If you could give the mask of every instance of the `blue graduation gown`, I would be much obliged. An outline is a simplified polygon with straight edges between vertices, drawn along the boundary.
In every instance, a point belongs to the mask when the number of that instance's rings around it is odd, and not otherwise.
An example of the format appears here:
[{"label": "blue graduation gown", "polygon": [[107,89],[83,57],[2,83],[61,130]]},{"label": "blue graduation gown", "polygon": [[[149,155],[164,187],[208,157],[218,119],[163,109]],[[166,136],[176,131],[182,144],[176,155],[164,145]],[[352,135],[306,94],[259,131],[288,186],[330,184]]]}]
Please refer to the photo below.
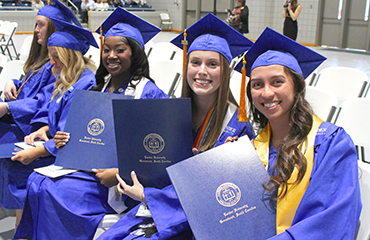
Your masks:
[{"label": "blue graduation gown", "polygon": [[[52,164],[55,160],[57,149],[54,144],[53,139],[51,139],[44,144],[45,147],[53,156],[37,159],[29,165],[24,165],[17,161],[13,161],[8,158],[6,159],[0,159],[0,203],[4,208],[11,209],[22,209],[23,207],[26,196],[26,185],[28,176],[32,173],[34,168],[45,166]],[[63,130],[73,95],[75,89],[81,89],[86,90],[95,85],[95,76],[93,72],[87,69],[86,68],[79,80],[65,93],[59,103],[56,102],[59,95],[52,101],[48,103],[48,113],[49,119],[48,121],[50,134],[54,136],[57,130]]]},{"label": "blue graduation gown", "polygon": [[[16,238],[51,239],[82,239],[80,240],[92,239],[101,220],[105,214],[114,212],[107,202],[108,198],[108,188],[101,184],[99,180],[94,173],[78,172],[52,179],[35,172],[30,175],[28,182],[28,193],[26,202],[24,208],[22,219],[17,229]],[[156,98],[168,98],[168,96],[153,83],[148,80],[140,93],[135,92],[135,98],[149,99]],[[125,94],[128,81],[119,88],[113,93],[120,94]]]},{"label": "blue graduation gown", "polygon": [[[348,134],[341,128],[329,123],[325,122],[320,125],[315,141],[314,162],[310,182],[295,214],[291,227],[284,232],[269,239],[273,240],[310,239],[354,239],[357,226],[362,206],[361,203],[358,173],[357,154],[352,140]],[[270,152],[270,160],[269,166],[272,166],[275,160],[277,152],[272,149]]]},{"label": "blue graduation gown", "polygon": [[[170,185],[162,189],[150,188],[145,188],[144,191],[145,197],[153,219],[157,228],[158,232],[152,235],[150,239],[192,239],[192,234],[189,225],[176,193],[172,185]],[[106,231],[98,238],[99,240],[128,239],[148,239],[145,237],[134,236],[129,233],[136,229],[131,229],[139,223],[147,219],[143,217],[136,217],[135,215],[139,207],[137,206],[122,217],[119,221]],[[254,136],[254,132],[249,122],[238,122],[238,110],[236,109],[224,130],[221,134],[215,146],[216,147],[224,143],[227,137],[231,136],[231,137],[240,135],[242,136],[247,135],[251,140]]]},{"label": "blue graduation gown", "polygon": [[0,119],[0,144],[23,141],[24,137],[32,132],[32,127],[30,123],[37,111],[48,102],[51,97],[55,80],[55,78],[51,71],[52,66],[49,61],[35,74],[29,77],[29,75],[24,77],[23,81],[13,79],[13,81],[17,90],[27,78],[28,80],[23,86],[16,100],[7,102],[12,115],[5,118]]}]

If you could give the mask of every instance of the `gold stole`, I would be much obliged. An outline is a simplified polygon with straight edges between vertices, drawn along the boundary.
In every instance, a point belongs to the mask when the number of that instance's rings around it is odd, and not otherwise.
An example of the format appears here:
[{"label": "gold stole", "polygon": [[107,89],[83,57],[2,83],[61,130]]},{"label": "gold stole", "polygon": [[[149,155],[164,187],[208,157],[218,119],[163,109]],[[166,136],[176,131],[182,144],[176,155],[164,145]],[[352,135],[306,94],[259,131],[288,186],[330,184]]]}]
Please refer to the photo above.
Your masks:
[{"label": "gold stole", "polygon": [[[288,189],[287,193],[283,199],[279,199],[277,203],[276,231],[278,234],[284,231],[291,226],[295,213],[308,185],[312,170],[313,165],[314,147],[315,140],[317,131],[319,127],[323,121],[319,118],[313,114],[313,123],[312,128],[307,137],[307,140],[303,143],[302,150],[306,152],[304,154],[307,161],[307,167],[306,172],[301,182],[297,185],[292,184],[297,178],[298,172],[297,168],[294,169],[290,178],[288,181]],[[259,134],[254,141],[254,143],[257,152],[263,163],[268,170],[269,155],[269,151],[271,131],[269,123]],[[279,188],[279,192],[283,189]]]}]

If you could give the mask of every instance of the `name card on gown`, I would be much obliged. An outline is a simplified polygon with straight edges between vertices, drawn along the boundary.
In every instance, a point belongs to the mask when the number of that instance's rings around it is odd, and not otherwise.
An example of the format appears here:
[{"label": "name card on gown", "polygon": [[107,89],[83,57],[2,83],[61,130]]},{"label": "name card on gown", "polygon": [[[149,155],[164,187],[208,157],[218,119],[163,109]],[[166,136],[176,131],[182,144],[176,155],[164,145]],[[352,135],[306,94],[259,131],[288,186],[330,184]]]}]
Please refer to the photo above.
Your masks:
[{"label": "name card on gown", "polygon": [[143,186],[162,188],[170,184],[166,169],[170,165],[192,156],[192,128],[191,105],[190,99],[137,99],[129,101],[117,100],[112,100],[113,106],[117,150],[120,175],[125,182],[132,185],[130,172],[134,170]]},{"label": "name card on gown", "polygon": [[58,150],[55,165],[66,168],[89,171],[93,169],[108,168],[116,168],[118,167],[113,118],[112,105],[112,99],[124,99],[128,101],[134,97],[119,94],[105,93],[92,91],[76,90],[71,103],[64,131],[70,133],[70,140],[66,145]]},{"label": "name card on gown", "polygon": [[167,168],[168,173],[172,182],[196,239],[208,240],[241,239],[266,239],[276,234],[276,216],[269,193],[261,186],[268,180],[268,175],[262,163],[248,137],[244,136],[235,141],[224,144],[199,154]]}]

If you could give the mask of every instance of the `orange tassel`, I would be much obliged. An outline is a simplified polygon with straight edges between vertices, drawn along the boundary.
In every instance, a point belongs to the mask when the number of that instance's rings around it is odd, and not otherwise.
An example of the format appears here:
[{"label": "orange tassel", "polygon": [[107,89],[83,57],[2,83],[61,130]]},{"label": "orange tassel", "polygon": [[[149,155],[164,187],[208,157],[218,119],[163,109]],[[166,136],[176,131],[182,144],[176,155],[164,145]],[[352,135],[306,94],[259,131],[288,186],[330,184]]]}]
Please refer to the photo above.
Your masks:
[{"label": "orange tassel", "polygon": [[100,55],[102,52],[103,38],[103,34],[101,33],[103,33],[102,29],[102,25],[100,25],[100,37],[99,35],[100,43]]},{"label": "orange tassel", "polygon": [[243,57],[242,78],[241,83],[240,97],[238,122],[247,122],[248,120],[246,113],[246,98],[245,100],[246,92],[246,73],[245,64],[246,66],[245,54],[244,53]]},{"label": "orange tassel", "polygon": [[184,35],[184,38],[181,43],[182,43],[183,47],[183,70],[182,68],[183,72],[183,81],[185,77],[184,75],[186,63],[187,49],[188,41],[186,39],[187,35],[186,30],[185,28],[183,35]]}]

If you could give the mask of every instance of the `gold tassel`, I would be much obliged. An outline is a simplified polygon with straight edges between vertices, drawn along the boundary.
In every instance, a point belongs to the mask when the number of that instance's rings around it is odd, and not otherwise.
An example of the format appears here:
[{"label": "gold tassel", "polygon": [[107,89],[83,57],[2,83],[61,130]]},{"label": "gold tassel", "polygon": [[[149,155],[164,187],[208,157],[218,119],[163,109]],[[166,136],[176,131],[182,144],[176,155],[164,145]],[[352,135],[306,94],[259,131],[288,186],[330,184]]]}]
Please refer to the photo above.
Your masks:
[{"label": "gold tassel", "polygon": [[245,100],[246,92],[246,73],[245,64],[246,66],[245,54],[243,54],[243,59],[242,76],[240,94],[239,112],[238,121],[241,122],[247,122],[248,120],[246,113],[246,98]]},{"label": "gold tassel", "polygon": [[102,54],[102,50],[103,40],[103,36],[102,32],[103,34],[102,25],[101,23],[100,28],[100,37],[99,35],[100,43],[100,56]]},{"label": "gold tassel", "polygon": [[186,39],[187,35],[186,30],[185,28],[183,35],[184,35],[184,38],[181,43],[182,43],[183,47],[183,75],[185,71],[186,59],[187,53],[187,49],[188,41]]}]

